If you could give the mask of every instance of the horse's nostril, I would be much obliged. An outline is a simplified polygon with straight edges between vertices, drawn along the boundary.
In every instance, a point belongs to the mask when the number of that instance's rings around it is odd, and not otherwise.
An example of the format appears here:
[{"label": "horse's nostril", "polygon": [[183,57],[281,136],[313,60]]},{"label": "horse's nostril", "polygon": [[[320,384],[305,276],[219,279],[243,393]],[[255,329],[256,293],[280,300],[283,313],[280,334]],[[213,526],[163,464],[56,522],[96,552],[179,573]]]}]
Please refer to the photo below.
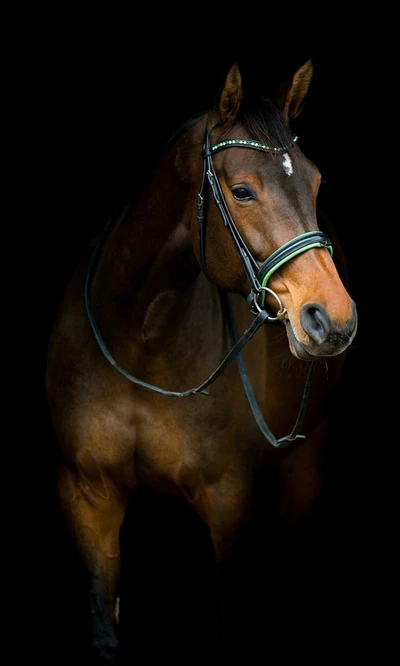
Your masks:
[{"label": "horse's nostril", "polygon": [[332,323],[324,308],[317,303],[310,303],[302,307],[300,318],[301,323],[303,328],[312,340],[318,344],[322,344],[327,338],[332,329]]}]

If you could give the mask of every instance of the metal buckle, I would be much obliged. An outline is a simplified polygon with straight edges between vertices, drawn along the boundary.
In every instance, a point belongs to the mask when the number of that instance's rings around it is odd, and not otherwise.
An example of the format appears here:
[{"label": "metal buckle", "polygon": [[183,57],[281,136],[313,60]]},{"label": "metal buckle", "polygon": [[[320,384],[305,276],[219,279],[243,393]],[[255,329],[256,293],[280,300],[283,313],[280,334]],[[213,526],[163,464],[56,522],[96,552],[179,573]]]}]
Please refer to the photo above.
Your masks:
[{"label": "metal buckle", "polygon": [[271,288],[261,286],[257,292],[252,290],[250,294],[251,299],[250,306],[250,311],[255,315],[259,314],[262,310],[258,302],[258,299],[262,290],[263,290],[271,294],[276,300],[278,304],[279,308],[275,317],[268,316],[268,320],[272,322],[283,321],[288,318],[287,309],[283,307],[280,299],[277,294],[270,289]]}]

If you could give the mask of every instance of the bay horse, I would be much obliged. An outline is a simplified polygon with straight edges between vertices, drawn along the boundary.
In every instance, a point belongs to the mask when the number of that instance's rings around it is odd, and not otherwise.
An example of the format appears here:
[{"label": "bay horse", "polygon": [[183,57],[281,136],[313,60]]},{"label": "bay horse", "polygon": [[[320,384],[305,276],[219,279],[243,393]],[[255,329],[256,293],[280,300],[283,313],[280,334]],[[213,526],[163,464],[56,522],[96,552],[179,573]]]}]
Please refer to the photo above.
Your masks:
[{"label": "bay horse", "polygon": [[313,66],[309,59],[267,98],[246,89],[239,64],[231,65],[212,108],[187,122],[169,143],[142,192],[91,241],[65,293],[49,342],[46,378],[48,402],[60,453],[57,485],[61,509],[80,557],[89,575],[88,610],[91,620],[91,644],[96,664],[117,664],[119,654],[117,616],[121,557],[120,535],[128,507],[144,488],[185,500],[207,529],[214,552],[221,600],[221,640],[236,641],[234,581],[253,516],[265,515],[264,529],[268,532],[268,519],[293,528],[303,524],[319,496],[322,483],[322,459],[336,391],[357,326],[357,308],[348,291],[343,253],[334,232],[320,229],[317,201],[321,177],[318,168],[305,157],[290,124],[301,112],[312,80]]}]

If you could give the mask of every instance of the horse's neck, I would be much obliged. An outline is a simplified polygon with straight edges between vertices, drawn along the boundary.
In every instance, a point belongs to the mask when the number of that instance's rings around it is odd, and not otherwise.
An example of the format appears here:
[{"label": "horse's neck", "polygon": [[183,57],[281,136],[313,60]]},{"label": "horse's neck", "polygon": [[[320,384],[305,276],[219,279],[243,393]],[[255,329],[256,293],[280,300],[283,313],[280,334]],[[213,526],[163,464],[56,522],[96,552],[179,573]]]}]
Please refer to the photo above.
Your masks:
[{"label": "horse's neck", "polygon": [[145,285],[147,298],[151,297],[148,290],[156,266],[164,266],[163,282],[168,281],[170,277],[168,266],[172,266],[174,260],[178,265],[180,253],[185,256],[189,253],[188,241],[189,235],[185,230],[188,225],[187,217],[195,203],[190,201],[189,187],[180,179],[174,165],[174,153],[170,152],[157,168],[139,202],[126,213],[120,221],[110,231],[102,257],[97,268],[95,279],[93,284],[94,300],[97,293],[103,304],[107,301],[133,302],[139,299]]},{"label": "horse's neck", "polygon": [[[182,221],[172,231],[160,250],[154,254],[154,248],[143,247],[142,254],[136,255],[131,246],[135,239],[127,240],[129,233],[124,229],[122,235],[116,231],[112,240],[113,250],[109,249],[102,263],[92,297],[97,321],[112,350],[120,348],[121,341],[126,350],[140,349],[144,343],[150,345],[154,353],[168,345],[169,336],[175,337],[176,331],[180,331],[185,339],[190,339],[195,331],[202,327],[206,330],[213,331],[220,326],[222,316],[218,289],[210,283],[202,272],[193,251],[190,230]],[[115,262],[121,261],[117,275],[113,274]],[[151,232],[146,246],[151,246]],[[128,241],[125,256],[123,249]],[[107,278],[107,269],[110,273],[110,279]],[[121,223],[128,224],[128,218]]]}]

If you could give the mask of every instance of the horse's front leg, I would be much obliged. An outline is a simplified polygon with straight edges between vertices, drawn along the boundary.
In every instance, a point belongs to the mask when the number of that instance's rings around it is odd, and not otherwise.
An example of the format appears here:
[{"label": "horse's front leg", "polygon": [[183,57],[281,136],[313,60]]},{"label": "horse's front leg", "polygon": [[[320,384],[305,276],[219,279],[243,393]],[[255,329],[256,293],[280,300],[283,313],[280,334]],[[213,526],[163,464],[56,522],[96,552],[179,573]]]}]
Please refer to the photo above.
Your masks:
[{"label": "horse's front leg", "polygon": [[205,488],[196,507],[203,519],[207,523],[215,554],[217,577],[217,602],[219,606],[219,644],[224,658],[235,657],[235,648],[244,638],[244,624],[249,614],[249,609],[245,600],[248,595],[248,584],[252,574],[252,565],[250,560],[250,571],[248,566],[252,551],[252,533],[250,516],[251,510],[251,495],[248,484],[243,480],[225,478]]},{"label": "horse's front leg", "polygon": [[89,576],[90,614],[89,623],[94,664],[99,665],[112,665],[117,664],[118,643],[115,631],[116,623],[115,615],[116,593],[120,572],[120,548],[119,535],[126,508],[126,498],[120,493],[107,475],[102,473],[98,465],[90,466],[86,465],[84,474],[79,464],[74,471],[64,464],[59,471],[59,493],[61,506],[80,559]]},{"label": "horse's front leg", "polygon": [[[227,477],[207,487],[202,497],[201,512],[209,528],[217,563],[220,616],[220,645],[224,659],[235,659],[240,652],[254,649],[256,658],[257,651],[264,649],[267,641],[270,650],[276,648],[285,628],[294,627],[299,618],[292,615],[293,592],[289,584],[294,569],[298,566],[299,554],[294,548],[286,553],[285,544],[289,543],[286,539],[282,542],[282,527],[280,511],[280,497],[277,493],[277,470],[267,470],[256,483],[254,478],[237,476]],[[315,492],[314,485],[305,481],[299,471],[297,478],[300,508],[294,499],[292,518],[299,519],[298,512],[303,516],[305,511],[310,508],[311,498]],[[289,492],[286,509],[289,503]],[[301,578],[301,570],[297,573]]]}]

